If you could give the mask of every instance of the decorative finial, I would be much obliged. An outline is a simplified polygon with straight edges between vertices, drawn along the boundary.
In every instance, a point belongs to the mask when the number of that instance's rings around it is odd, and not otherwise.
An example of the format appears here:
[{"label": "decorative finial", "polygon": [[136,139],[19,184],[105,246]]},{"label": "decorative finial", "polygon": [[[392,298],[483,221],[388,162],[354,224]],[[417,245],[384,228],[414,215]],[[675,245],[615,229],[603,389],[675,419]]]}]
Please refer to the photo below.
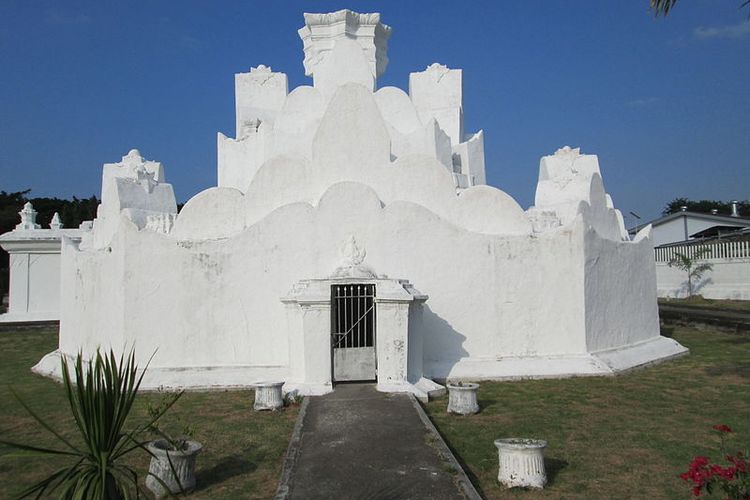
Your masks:
[{"label": "decorative finial", "polygon": [[445,65],[435,62],[428,66],[425,71],[429,74],[433,75],[433,77],[436,81],[440,81],[445,75],[450,72],[450,69]]},{"label": "decorative finial", "polygon": [[30,202],[26,202],[23,208],[19,213],[21,218],[21,222],[16,226],[16,229],[21,230],[29,230],[38,229],[42,226],[36,223],[36,219],[37,213]]},{"label": "decorative finial", "polygon": [[131,149],[128,154],[122,157],[122,163],[127,166],[134,165],[143,164],[143,159],[138,149]]},{"label": "decorative finial", "polygon": [[57,230],[64,228],[62,223],[58,212],[55,212],[50,223],[50,229]]},{"label": "decorative finial", "polygon": [[580,148],[572,148],[566,145],[555,152],[555,156],[567,160],[573,160],[582,155],[580,153]]},{"label": "decorative finial", "polygon": [[298,30],[299,35],[303,42],[303,48],[305,56],[303,63],[306,76],[313,76],[317,68],[332,50],[336,41],[345,38],[356,41],[361,47],[373,74],[376,78],[383,74],[388,64],[387,51],[387,43],[391,33],[391,28],[380,22],[380,13],[358,13],[345,9],[330,13],[304,13],[305,26]]}]

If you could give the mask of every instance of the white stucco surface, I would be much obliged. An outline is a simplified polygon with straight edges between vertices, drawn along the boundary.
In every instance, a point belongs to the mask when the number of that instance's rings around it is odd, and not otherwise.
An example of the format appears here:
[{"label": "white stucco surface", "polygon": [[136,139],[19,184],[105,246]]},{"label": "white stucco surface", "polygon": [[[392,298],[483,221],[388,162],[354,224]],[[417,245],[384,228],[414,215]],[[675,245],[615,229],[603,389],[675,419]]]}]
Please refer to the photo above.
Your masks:
[{"label": "white stucco surface", "polygon": [[0,323],[59,320],[60,314],[60,257],[61,241],[64,236],[79,241],[83,231],[79,229],[63,229],[59,215],[55,214],[49,229],[43,229],[36,221],[36,213],[30,203],[26,203],[24,209],[19,213],[21,220],[14,231],[0,235],[0,246],[10,254],[9,307],[8,312],[0,315]]},{"label": "white stucco surface", "polygon": [[[659,335],[653,250],[648,230],[631,242],[603,184],[597,158],[567,147],[541,159],[535,206],[525,211],[502,190],[485,185],[483,133],[463,134],[462,72],[437,64],[410,76],[409,93],[391,87],[377,90],[377,78],[387,66],[386,46],[391,30],[376,15],[341,11],[329,14],[306,14],[302,30],[306,74],[313,77],[313,86],[286,91],[286,76],[263,66],[236,77],[238,137],[218,136],[219,185],[194,196],[177,216],[171,186],[148,172],[149,163],[131,152],[116,168],[137,167],[114,180],[118,187],[103,201],[92,233],[79,244],[67,240],[63,246],[61,283],[64,289],[59,351],[43,359],[35,370],[54,375],[59,354],[135,346],[142,361],[155,352],[144,386],[248,386],[257,381],[277,379],[305,394],[331,391],[330,283],[336,280],[376,283],[378,387],[382,390],[406,390],[423,397],[437,388],[429,379],[485,379],[609,374],[685,353],[684,347]],[[348,249],[350,264],[342,266],[341,248]]]},{"label": "white stucco surface", "polygon": [[[713,266],[712,270],[707,272],[698,280],[693,283],[694,293],[710,299],[750,300],[750,258],[739,258],[735,259],[708,260]],[[676,268],[670,268],[666,263],[656,262],[656,274],[658,285],[658,296],[666,298],[684,298],[688,296],[687,273]]]}]

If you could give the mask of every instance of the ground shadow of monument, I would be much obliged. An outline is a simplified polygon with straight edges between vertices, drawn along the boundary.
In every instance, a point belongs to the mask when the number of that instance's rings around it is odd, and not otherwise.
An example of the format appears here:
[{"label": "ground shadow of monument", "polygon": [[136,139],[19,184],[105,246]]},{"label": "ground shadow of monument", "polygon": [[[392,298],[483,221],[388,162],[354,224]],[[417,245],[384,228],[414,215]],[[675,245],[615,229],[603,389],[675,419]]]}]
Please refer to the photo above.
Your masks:
[{"label": "ground shadow of monument", "polygon": [[544,460],[545,465],[545,469],[547,476],[547,485],[548,487],[553,485],[559,473],[569,465],[568,461],[550,457],[545,457]]},{"label": "ground shadow of monument", "polygon": [[750,361],[738,362],[726,363],[714,366],[708,367],[704,369],[705,373],[712,376],[732,376],[750,379]]},{"label": "ground shadow of monument", "polygon": [[423,309],[421,325],[423,342],[423,352],[424,366],[426,375],[438,381],[444,381],[454,366],[469,354],[463,347],[466,337],[453,328],[451,324],[431,309],[429,305],[425,304]]},{"label": "ground shadow of monument", "polygon": [[204,490],[213,485],[221,483],[233,477],[251,473],[258,468],[258,464],[265,460],[266,456],[265,452],[261,451],[256,447],[244,448],[240,453],[228,455],[221,458],[211,467],[203,469],[199,468],[196,472],[197,482],[195,490],[196,492]]},{"label": "ground shadow of monument", "polygon": [[664,324],[660,324],[660,335],[667,338],[673,338],[675,326],[668,326]]}]

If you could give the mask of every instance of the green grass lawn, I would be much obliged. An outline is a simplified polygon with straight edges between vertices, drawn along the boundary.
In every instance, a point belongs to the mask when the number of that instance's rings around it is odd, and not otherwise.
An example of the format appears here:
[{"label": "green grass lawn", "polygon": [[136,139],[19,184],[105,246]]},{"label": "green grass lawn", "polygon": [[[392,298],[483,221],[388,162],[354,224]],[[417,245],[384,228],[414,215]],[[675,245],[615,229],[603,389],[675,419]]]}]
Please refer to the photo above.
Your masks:
[{"label": "green grass lawn", "polygon": [[[692,457],[700,453],[719,461],[718,440],[711,429],[712,424],[726,423],[736,431],[728,445],[746,449],[750,443],[750,337],[682,327],[667,332],[692,351],[690,355],[655,366],[614,377],[581,378],[482,383],[478,395],[481,413],[465,418],[446,414],[447,397],[426,404],[427,412],[485,498],[536,497],[563,498],[690,498],[690,487],[676,476],[686,470]],[[496,482],[498,459],[493,440],[502,437],[533,437],[547,440],[546,463],[550,484],[541,492],[506,490]]]},{"label": "green grass lawn", "polygon": [[[240,498],[268,498],[273,496],[279,479],[282,461],[298,411],[298,407],[290,407],[280,412],[253,412],[253,391],[186,392],[165,417],[166,428],[178,418],[195,427],[195,439],[203,443],[204,449],[197,462],[196,473],[198,484],[191,498],[231,499]],[[0,332],[0,417],[0,436],[8,440],[45,446],[56,445],[54,438],[40,428],[11,395],[9,385],[38,413],[66,436],[74,437],[72,422],[62,386],[54,382],[31,373],[30,368],[45,354],[57,348],[57,335],[54,329]],[[54,470],[63,462],[18,451],[0,445],[0,498],[10,498]],[[158,396],[145,394],[138,397],[133,414],[135,423],[146,417],[147,402]],[[144,480],[150,458],[145,452],[137,451],[131,460]]]},{"label": "green grass lawn", "polygon": [[[668,333],[692,350],[689,356],[617,377],[482,383],[479,394],[481,413],[466,418],[445,414],[446,397],[425,405],[429,414],[483,495],[489,498],[525,497],[576,498],[690,498],[690,488],[676,477],[697,453],[717,458],[717,440],[709,427],[722,422],[734,428],[737,448],[748,447],[750,437],[750,337],[678,327]],[[206,448],[197,465],[198,487],[191,498],[268,498],[273,496],[280,472],[281,462],[297,413],[296,406],[276,414],[252,412],[252,391],[186,393],[169,414],[195,425],[197,438]],[[0,331],[0,377],[66,436],[73,436],[61,385],[30,373],[28,368],[56,346],[56,335],[52,330]],[[533,437],[549,440],[546,456],[550,484],[543,492],[505,490],[496,483],[497,455],[492,440],[501,437]],[[54,469],[60,462],[0,447],[0,498],[10,497]],[[12,398],[7,384],[0,385],[0,433],[3,438],[43,445],[54,443]],[[135,420],[144,418],[146,403],[153,395],[140,395],[134,415]],[[149,458],[142,452],[132,460],[145,475]]]}]

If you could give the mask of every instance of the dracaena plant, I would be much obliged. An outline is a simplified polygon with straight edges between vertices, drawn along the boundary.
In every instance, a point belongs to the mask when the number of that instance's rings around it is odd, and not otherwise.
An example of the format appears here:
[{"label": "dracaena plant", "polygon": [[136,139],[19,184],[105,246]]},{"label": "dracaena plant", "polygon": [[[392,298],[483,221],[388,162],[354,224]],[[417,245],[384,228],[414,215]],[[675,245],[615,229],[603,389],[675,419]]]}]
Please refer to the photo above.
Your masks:
[{"label": "dracaena plant", "polygon": [[85,360],[80,352],[77,356],[73,367],[74,381],[71,377],[67,360],[62,357],[62,374],[64,387],[77,432],[77,439],[68,439],[41,418],[23,401],[14,393],[19,402],[40,426],[55,436],[59,445],[56,449],[4,441],[0,442],[16,448],[49,455],[66,456],[70,460],[68,464],[22,492],[20,497],[51,495],[63,499],[127,499],[145,494],[138,481],[138,473],[122,461],[125,456],[137,449],[147,450],[141,436],[170,408],[171,404],[161,407],[159,412],[152,414],[145,424],[126,430],[126,424],[145,370],[139,376],[134,351],[117,358],[112,351],[103,355],[98,350],[91,360]]}]

